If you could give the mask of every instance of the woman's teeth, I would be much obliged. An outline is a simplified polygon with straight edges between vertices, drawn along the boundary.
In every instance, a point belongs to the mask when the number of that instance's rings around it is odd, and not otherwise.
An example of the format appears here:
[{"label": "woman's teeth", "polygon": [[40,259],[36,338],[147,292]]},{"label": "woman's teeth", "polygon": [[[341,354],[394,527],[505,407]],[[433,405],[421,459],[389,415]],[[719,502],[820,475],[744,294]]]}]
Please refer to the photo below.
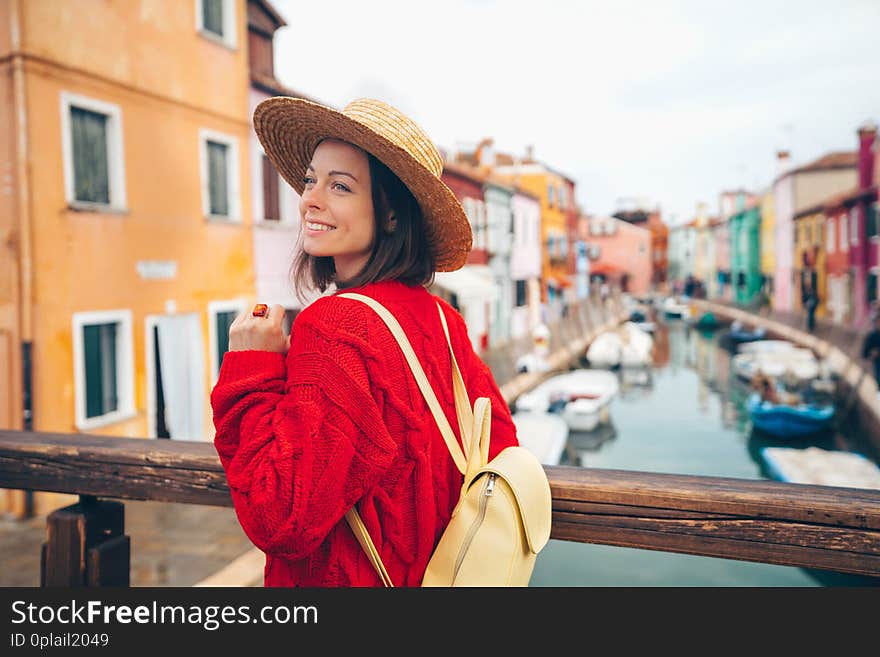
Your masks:
[{"label": "woman's teeth", "polygon": [[305,223],[308,229],[315,230],[324,231],[335,230],[335,228],[327,225],[316,223],[310,222]]}]

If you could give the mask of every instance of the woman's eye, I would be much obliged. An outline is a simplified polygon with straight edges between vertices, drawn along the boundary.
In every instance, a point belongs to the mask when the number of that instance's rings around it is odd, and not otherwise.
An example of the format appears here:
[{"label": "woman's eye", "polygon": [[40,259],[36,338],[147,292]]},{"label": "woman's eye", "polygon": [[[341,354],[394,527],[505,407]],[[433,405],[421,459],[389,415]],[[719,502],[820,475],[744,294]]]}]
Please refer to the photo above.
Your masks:
[{"label": "woman's eye", "polygon": [[333,188],[336,189],[343,191],[350,191],[350,189],[345,185],[343,183],[337,182],[338,183],[334,183]]},{"label": "woman's eye", "polygon": [[303,184],[308,185],[308,184],[312,184],[315,182],[314,178],[309,176],[305,176],[303,179]]}]

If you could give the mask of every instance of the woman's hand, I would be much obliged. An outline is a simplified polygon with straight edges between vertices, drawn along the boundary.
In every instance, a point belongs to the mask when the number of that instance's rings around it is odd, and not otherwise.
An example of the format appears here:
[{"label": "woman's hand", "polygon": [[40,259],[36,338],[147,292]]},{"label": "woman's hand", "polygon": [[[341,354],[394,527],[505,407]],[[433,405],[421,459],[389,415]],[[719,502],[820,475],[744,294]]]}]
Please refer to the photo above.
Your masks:
[{"label": "woman's hand", "polygon": [[263,317],[255,317],[250,310],[237,316],[231,325],[229,331],[229,351],[258,350],[286,354],[289,348],[289,337],[283,334],[282,326],[285,310],[283,306],[276,304],[269,308],[267,315]]}]

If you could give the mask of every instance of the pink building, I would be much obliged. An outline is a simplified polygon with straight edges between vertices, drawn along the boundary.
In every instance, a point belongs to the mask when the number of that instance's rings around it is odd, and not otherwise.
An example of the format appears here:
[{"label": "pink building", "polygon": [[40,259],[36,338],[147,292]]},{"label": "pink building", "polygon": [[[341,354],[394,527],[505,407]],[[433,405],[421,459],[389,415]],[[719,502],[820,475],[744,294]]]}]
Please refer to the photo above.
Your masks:
[{"label": "pink building", "polygon": [[642,295],[649,292],[651,285],[651,246],[652,234],[650,230],[612,217],[591,217],[589,221],[588,252],[596,253],[596,249],[590,247],[597,247],[598,253],[590,263],[590,275],[592,279],[603,278],[613,285],[618,286],[624,291],[636,295]]}]

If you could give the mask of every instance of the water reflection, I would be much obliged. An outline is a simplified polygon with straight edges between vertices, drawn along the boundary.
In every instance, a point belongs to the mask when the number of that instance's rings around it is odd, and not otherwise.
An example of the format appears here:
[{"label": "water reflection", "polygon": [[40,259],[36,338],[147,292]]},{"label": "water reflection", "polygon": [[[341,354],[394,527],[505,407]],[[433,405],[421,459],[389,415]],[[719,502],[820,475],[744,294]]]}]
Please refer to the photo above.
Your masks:
[{"label": "water reflection", "polygon": [[[731,367],[731,353],[719,344],[719,333],[693,330],[682,320],[656,321],[654,353],[662,356],[645,375],[619,370],[620,393],[609,405],[609,422],[588,433],[570,432],[562,464],[586,467],[749,479],[769,479],[759,449],[777,444],[774,439],[752,431],[745,404],[750,392],[748,384],[738,379]],[[880,578],[869,578],[790,567],[625,548],[552,541],[538,559],[533,580],[535,586],[765,586],[880,585]],[[801,444],[840,449],[858,444],[853,434],[816,436]]]}]

